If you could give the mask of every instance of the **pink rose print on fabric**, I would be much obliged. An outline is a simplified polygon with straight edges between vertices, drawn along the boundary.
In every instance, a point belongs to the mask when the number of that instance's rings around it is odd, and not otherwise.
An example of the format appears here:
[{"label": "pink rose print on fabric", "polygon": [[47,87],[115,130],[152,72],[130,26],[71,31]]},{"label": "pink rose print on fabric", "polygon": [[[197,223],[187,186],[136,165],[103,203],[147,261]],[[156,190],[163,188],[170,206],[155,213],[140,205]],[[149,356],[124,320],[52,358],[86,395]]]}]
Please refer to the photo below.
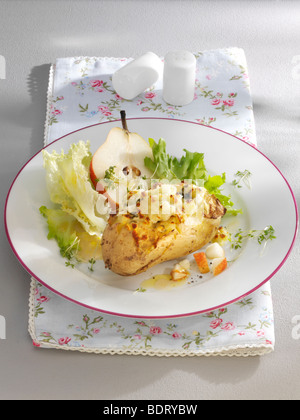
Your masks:
[{"label": "pink rose print on fabric", "polygon": [[91,86],[95,88],[96,87],[101,87],[103,85],[103,81],[101,80],[93,80],[91,81],[90,82]]},{"label": "pink rose print on fabric", "polygon": [[162,333],[162,329],[160,327],[156,326],[151,326],[150,329],[150,333],[153,335],[157,335]]},{"label": "pink rose print on fabric", "polygon": [[226,106],[230,106],[230,107],[234,105],[234,100],[232,99],[228,99],[230,100],[223,100],[223,104]]},{"label": "pink rose print on fabric", "polygon": [[146,92],[144,96],[146,96],[144,97],[148,99],[152,99],[157,95],[153,92]]},{"label": "pink rose print on fabric", "polygon": [[226,323],[225,325],[221,326],[221,329],[226,331],[230,331],[235,329],[235,327],[233,323],[231,322]]},{"label": "pink rose print on fabric", "polygon": [[142,338],[140,334],[135,334],[133,337],[134,339],[141,340],[141,338]]},{"label": "pink rose print on fabric", "polygon": [[108,110],[110,109],[106,106],[98,106],[98,110],[104,115],[106,116],[110,116],[113,114]]},{"label": "pink rose print on fabric", "polygon": [[67,337],[63,337],[65,338],[61,338],[58,340],[58,344],[60,345],[64,345],[68,344],[71,340],[71,338]]},{"label": "pink rose print on fabric", "polygon": [[65,99],[64,96],[57,96],[54,100],[54,97],[50,106],[50,111],[51,113],[49,117],[49,121],[48,122],[50,126],[55,123],[57,123],[59,122],[57,118],[63,114],[64,113],[63,109],[59,109],[57,103],[62,101]]},{"label": "pink rose print on fabric", "polygon": [[213,99],[211,102],[212,105],[215,106],[220,104],[221,102],[221,100],[219,99]]},{"label": "pink rose print on fabric", "polygon": [[213,329],[216,329],[217,328],[222,324],[223,320],[221,319],[217,319],[215,320],[210,323],[210,327]]},{"label": "pink rose print on fabric", "polygon": [[214,122],[216,121],[216,118],[212,117],[209,117],[207,120],[206,117],[198,119],[195,120],[200,124],[206,125],[209,126]]},{"label": "pink rose print on fabric", "polygon": [[63,112],[62,111],[58,109],[54,109],[52,112],[53,115],[61,115]]},{"label": "pink rose print on fabric", "polygon": [[41,297],[37,298],[37,301],[43,303],[50,301],[49,300],[49,298],[45,296],[39,296]]},{"label": "pink rose print on fabric", "polygon": [[174,332],[172,335],[173,338],[177,339],[181,338],[182,335],[179,333],[178,332]]}]

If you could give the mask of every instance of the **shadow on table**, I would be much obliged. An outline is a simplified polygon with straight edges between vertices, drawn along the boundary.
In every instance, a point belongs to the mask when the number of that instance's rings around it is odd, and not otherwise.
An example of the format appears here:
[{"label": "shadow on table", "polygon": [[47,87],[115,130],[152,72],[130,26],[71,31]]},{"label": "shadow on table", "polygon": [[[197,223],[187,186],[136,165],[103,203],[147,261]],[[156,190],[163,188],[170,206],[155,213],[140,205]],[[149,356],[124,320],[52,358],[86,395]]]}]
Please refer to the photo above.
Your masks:
[{"label": "shadow on table", "polygon": [[[60,387],[63,391],[63,398],[96,400],[127,399],[136,398],[146,400],[172,400],[176,399],[183,400],[200,400],[209,398],[218,399],[218,395],[212,396],[212,387],[217,391],[216,385],[223,389],[222,394],[225,399],[234,399],[237,395],[231,395],[235,385],[247,383],[256,375],[261,363],[261,357],[161,357],[87,354],[76,352],[63,352],[55,350],[38,349],[35,356],[36,366],[43,365],[43,376],[40,380],[39,388],[43,379],[47,384],[50,376],[53,383],[60,383]],[[47,399],[58,398],[58,393],[56,387],[49,387],[47,393]],[[70,375],[72,375],[72,384],[70,384]],[[53,373],[53,365],[57,367]],[[76,371],[73,366],[77,366]]]},{"label": "shadow on table", "polygon": [[[114,361],[113,366],[114,371],[118,373],[118,379],[110,375],[105,376],[106,388],[101,390],[103,398],[112,398],[111,390],[114,390],[114,395],[118,395],[118,398],[127,398],[127,395],[143,393],[143,390],[151,389],[151,398],[164,399],[201,399],[206,397],[207,393],[205,392],[206,386],[217,385],[234,385],[246,382],[255,375],[260,363],[260,357],[190,357],[150,358],[146,356],[136,357],[128,356],[126,359],[121,356],[112,356]],[[164,395],[161,395],[162,381],[165,382],[164,389]],[[155,389],[155,384],[157,384],[157,392]],[[130,374],[131,380],[127,379]],[[232,394],[232,398],[236,397]]]},{"label": "shadow on table", "polygon": [[[28,130],[31,130],[30,139],[30,156],[33,155],[43,147],[44,127],[46,116],[48,82],[49,78],[50,64],[45,64],[33,67],[27,77],[27,94],[14,91],[14,89],[8,94],[6,99],[0,102],[0,113],[4,122],[13,125],[13,130],[10,135],[22,136],[22,129],[26,129],[22,137],[28,137]],[[25,97],[29,94],[29,100]]]}]

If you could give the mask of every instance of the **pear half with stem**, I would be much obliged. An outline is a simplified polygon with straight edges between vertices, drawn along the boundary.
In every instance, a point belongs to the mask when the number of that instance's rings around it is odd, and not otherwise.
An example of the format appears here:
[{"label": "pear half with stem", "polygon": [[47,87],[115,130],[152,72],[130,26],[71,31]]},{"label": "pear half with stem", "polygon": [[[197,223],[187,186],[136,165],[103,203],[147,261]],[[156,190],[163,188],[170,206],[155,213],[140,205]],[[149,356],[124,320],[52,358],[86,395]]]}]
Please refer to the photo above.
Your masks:
[{"label": "pear half with stem", "polygon": [[152,150],[150,146],[139,134],[129,131],[127,124],[125,111],[121,111],[122,128],[118,127],[112,128],[109,132],[106,141],[97,149],[92,158],[90,166],[90,177],[93,184],[98,192],[104,194],[107,198],[109,203],[113,209],[118,208],[120,199],[128,192],[125,187],[125,183],[116,185],[115,181],[121,178],[124,181],[137,178],[142,176],[148,178],[153,174],[145,167],[144,162],[145,157],[153,158]]}]

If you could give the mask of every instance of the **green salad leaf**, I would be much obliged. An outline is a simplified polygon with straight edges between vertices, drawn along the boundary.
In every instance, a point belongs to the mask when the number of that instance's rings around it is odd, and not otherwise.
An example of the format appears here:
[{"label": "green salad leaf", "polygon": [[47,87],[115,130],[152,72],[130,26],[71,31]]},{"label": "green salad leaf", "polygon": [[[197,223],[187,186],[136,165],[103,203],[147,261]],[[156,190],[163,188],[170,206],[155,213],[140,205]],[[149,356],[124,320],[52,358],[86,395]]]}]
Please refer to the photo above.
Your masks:
[{"label": "green salad leaf", "polygon": [[149,170],[153,172],[153,176],[159,179],[168,179],[170,180],[176,177],[171,170],[171,161],[170,163],[171,158],[169,156],[166,152],[166,144],[161,138],[157,144],[152,138],[149,138],[149,143],[153,153],[153,161],[150,157],[145,157],[144,161],[145,165]]},{"label": "green salad leaf", "polygon": [[44,167],[46,171],[46,178],[47,186],[51,201],[67,214],[72,216],[79,221],[85,230],[91,235],[96,235],[100,236],[104,231],[109,215],[109,209],[106,204],[105,197],[94,189],[90,180],[89,167],[92,156],[89,147],[89,142],[78,141],[80,142],[71,145],[68,153],[54,151],[49,154],[45,149],[43,153]]},{"label": "green salad leaf", "polygon": [[179,161],[176,157],[172,157],[166,153],[166,142],[160,138],[157,144],[154,139],[150,138],[149,143],[153,153],[153,160],[147,156],[144,161],[146,167],[153,172],[153,176],[157,179],[165,179],[169,180],[177,179],[181,180],[184,179],[188,179],[199,182],[201,179],[202,185],[207,176],[206,169],[204,163],[204,154],[196,152],[192,153],[184,149],[185,154]]},{"label": "green salad leaf", "polygon": [[157,144],[154,139],[149,138],[149,143],[153,153],[153,160],[147,156],[144,160],[145,166],[153,173],[152,178],[171,181],[175,179],[181,180],[190,180],[198,186],[206,188],[210,194],[214,194],[220,201],[227,210],[227,214],[236,215],[243,212],[241,209],[234,209],[234,204],[232,201],[230,196],[223,194],[221,188],[226,183],[226,177],[225,172],[221,175],[210,176],[207,171],[204,161],[204,153],[192,152],[184,149],[185,154],[179,160],[175,157],[170,156],[166,151],[166,142],[161,137]]},{"label": "green salad leaf", "polygon": [[60,209],[49,209],[45,206],[41,206],[39,210],[42,215],[47,219],[48,229],[48,239],[54,239],[56,240],[60,250],[60,254],[65,258],[69,260],[75,257],[79,249],[79,239],[76,232],[76,223],[78,223],[76,218],[66,213]]}]

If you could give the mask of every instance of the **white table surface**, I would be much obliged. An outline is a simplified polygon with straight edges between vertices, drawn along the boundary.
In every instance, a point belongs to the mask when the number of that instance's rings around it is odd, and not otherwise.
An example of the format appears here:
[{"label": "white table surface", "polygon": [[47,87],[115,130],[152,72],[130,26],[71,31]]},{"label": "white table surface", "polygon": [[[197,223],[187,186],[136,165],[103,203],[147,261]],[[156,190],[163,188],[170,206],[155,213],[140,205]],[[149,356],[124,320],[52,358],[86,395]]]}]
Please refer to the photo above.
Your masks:
[{"label": "white table surface", "polygon": [[[234,46],[243,47],[247,56],[255,113],[257,137],[260,148],[283,172],[293,189],[299,206],[300,197],[300,1],[262,1],[116,0],[76,1],[58,0],[44,1],[28,0],[24,1],[2,0],[0,4],[0,55],[6,59],[6,79],[0,79],[0,160],[1,211],[3,212],[7,191],[20,167],[42,146],[49,64],[58,57],[71,56],[138,56],[150,50],[162,56],[172,49],[184,49],[195,51]],[[0,399],[192,399],[196,400],[237,399],[300,399],[300,340],[293,338],[293,318],[300,314],[300,285],[299,238],[288,261],[272,280],[276,337],[275,352],[262,357],[248,358],[157,358],[141,356],[118,356],[87,354],[33,348],[27,329],[28,315],[29,276],[17,261],[8,244],[2,222],[0,241],[0,314],[6,319],[6,339],[0,340]]]}]

